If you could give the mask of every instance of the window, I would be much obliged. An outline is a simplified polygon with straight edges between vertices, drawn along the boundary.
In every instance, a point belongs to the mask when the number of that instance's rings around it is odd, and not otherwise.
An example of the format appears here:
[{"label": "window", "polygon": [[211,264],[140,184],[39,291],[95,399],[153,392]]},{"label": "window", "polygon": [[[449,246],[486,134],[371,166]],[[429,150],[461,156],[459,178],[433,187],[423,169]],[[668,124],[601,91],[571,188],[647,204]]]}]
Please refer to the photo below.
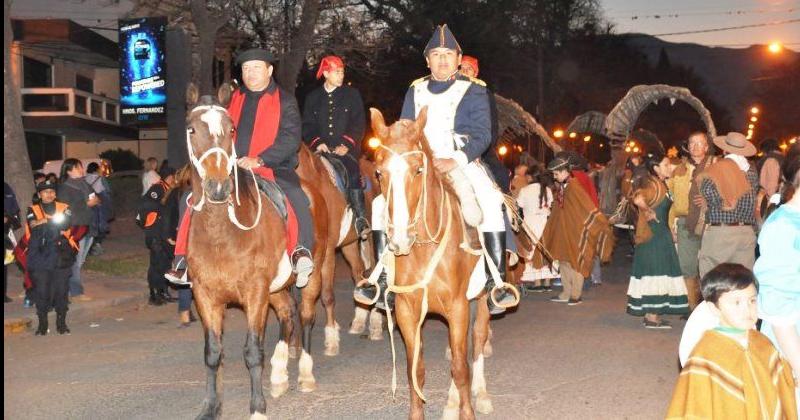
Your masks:
[{"label": "window", "polygon": [[93,79],[80,75],[76,75],[76,81],[75,85],[77,89],[90,93],[94,92],[93,86],[94,84]]},{"label": "window", "polygon": [[24,71],[23,80],[23,87],[27,88],[46,87],[52,87],[52,66],[37,60],[32,59],[28,57],[23,57],[23,64]]},{"label": "window", "polygon": [[42,168],[45,162],[49,160],[58,160],[63,159],[62,146],[62,141],[61,137],[47,134],[26,131],[25,135],[29,156],[33,170]]}]

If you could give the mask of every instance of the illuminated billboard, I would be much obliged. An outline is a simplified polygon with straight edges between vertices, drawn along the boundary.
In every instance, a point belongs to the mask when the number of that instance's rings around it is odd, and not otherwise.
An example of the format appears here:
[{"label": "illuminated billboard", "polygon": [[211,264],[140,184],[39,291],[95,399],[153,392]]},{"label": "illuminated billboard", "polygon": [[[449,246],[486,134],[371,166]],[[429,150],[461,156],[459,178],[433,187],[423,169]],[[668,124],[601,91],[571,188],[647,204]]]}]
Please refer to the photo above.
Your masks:
[{"label": "illuminated billboard", "polygon": [[165,39],[167,19],[162,17],[119,20],[120,76],[120,113],[121,123],[126,125],[166,124],[166,104],[167,100]]}]

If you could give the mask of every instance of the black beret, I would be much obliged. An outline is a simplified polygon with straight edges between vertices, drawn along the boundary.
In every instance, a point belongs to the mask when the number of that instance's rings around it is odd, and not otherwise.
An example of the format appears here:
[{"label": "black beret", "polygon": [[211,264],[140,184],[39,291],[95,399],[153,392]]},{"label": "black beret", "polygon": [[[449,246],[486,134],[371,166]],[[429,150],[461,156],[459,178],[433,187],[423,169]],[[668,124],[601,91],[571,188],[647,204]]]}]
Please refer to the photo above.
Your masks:
[{"label": "black beret", "polygon": [[243,51],[237,55],[236,61],[238,65],[240,65],[248,61],[258,60],[263,61],[269,64],[273,63],[275,60],[274,56],[268,51],[263,49],[257,48],[254,48]]},{"label": "black beret", "polygon": [[163,166],[159,171],[159,176],[160,176],[162,180],[166,178],[171,175],[175,175],[176,171],[172,167],[168,166]]},{"label": "black beret", "polygon": [[38,192],[49,189],[56,190],[57,190],[57,183],[55,182],[49,181],[45,181],[38,184],[37,183],[36,190]]}]

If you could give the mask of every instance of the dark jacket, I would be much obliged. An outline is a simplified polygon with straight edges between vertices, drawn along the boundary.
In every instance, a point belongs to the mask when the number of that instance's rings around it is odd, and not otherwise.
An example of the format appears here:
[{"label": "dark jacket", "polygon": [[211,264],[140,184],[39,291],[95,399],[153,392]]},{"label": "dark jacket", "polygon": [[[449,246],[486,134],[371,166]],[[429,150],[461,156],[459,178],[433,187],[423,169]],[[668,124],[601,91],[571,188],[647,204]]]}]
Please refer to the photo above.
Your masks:
[{"label": "dark jacket", "polygon": [[9,229],[17,229],[21,227],[21,223],[19,219],[20,208],[14,192],[10,185],[4,182],[4,218],[8,219],[4,224],[4,231],[7,233]]},{"label": "dark jacket", "polygon": [[[74,252],[61,232],[71,226],[71,216],[69,207],[63,214],[65,218],[60,222],[56,219],[52,219],[46,223],[35,227],[30,227],[30,223],[37,219],[32,208],[28,208],[26,220],[30,228],[30,235],[27,256],[27,266],[29,270],[48,270],[71,267],[74,261]],[[56,202],[48,204],[39,204],[46,215],[51,216],[56,212]]]},{"label": "dark jacket", "polygon": [[343,145],[349,148],[349,154],[358,159],[361,153],[361,145],[364,135],[366,122],[363,102],[360,94],[356,89],[348,86],[342,86],[335,89],[331,92],[327,92],[323,85],[314,90],[307,96],[304,104],[303,121],[303,140],[313,152],[320,144],[326,144],[332,153],[335,147]]},{"label": "dark jacket", "polygon": [[96,236],[96,229],[92,229],[92,224],[93,215],[92,211],[87,204],[90,194],[94,193],[93,189],[85,182],[84,178],[69,178],[60,183],[57,192],[58,201],[68,204],[72,212],[72,216],[71,220],[72,226],[90,226],[89,235]]},{"label": "dark jacket", "polygon": [[267,88],[261,92],[252,92],[243,86],[240,91],[246,98],[240,116],[239,124],[236,128],[237,132],[235,147],[238,156],[248,156],[259,101],[264,93],[274,93],[278,88],[280,96],[280,119],[276,137],[272,145],[259,154],[267,167],[275,169],[284,168],[294,170],[298,164],[297,156],[301,141],[301,134],[302,126],[300,113],[295,97],[290,93],[277,85],[273,78]]},{"label": "dark jacket", "polygon": [[168,186],[162,181],[152,185],[142,197],[143,203],[142,208],[145,215],[155,211],[157,215],[153,224],[149,225],[145,228],[145,238],[156,238],[165,240],[168,238],[175,238],[176,235],[170,233],[170,207],[166,205],[162,204],[162,200],[167,192]]},{"label": "dark jacket", "polygon": [[[471,162],[480,157],[492,145],[492,126],[490,106],[486,87],[473,82],[464,95],[457,107],[454,125],[454,132],[467,138],[464,147],[460,150],[467,156],[467,161]],[[414,86],[421,81],[428,80],[428,90],[435,94],[444,92],[451,87],[456,80],[472,80],[467,77],[459,74],[448,81],[435,81],[428,76],[415,82],[407,91],[402,109],[401,118],[415,120]]]}]

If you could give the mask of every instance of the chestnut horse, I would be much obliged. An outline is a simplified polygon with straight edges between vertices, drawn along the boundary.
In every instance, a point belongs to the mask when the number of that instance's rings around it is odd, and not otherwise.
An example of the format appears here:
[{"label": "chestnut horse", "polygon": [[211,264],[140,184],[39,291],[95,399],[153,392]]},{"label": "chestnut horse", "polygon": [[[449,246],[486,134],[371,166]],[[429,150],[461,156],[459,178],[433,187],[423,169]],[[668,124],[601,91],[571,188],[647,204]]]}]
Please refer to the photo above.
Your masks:
[{"label": "chestnut horse", "polygon": [[[411,402],[409,418],[420,419],[424,417],[422,388],[425,374],[422,346],[421,327],[427,313],[439,314],[447,321],[451,354],[451,381],[447,405],[444,412],[444,418],[474,419],[470,390],[476,395],[478,412],[491,413],[491,401],[486,390],[483,349],[488,335],[489,317],[485,291],[471,305],[466,296],[470,276],[480,257],[464,248],[468,235],[457,197],[444,178],[433,170],[431,149],[423,133],[428,109],[423,108],[415,121],[401,120],[387,127],[380,111],[371,108],[372,128],[383,144],[376,153],[376,165],[379,172],[381,191],[387,202],[384,216],[387,221],[388,253],[383,257],[387,270],[389,291],[395,293],[396,318],[406,347],[407,365]],[[473,376],[471,381],[467,356],[471,316],[475,318],[472,330],[472,350]]]}]

